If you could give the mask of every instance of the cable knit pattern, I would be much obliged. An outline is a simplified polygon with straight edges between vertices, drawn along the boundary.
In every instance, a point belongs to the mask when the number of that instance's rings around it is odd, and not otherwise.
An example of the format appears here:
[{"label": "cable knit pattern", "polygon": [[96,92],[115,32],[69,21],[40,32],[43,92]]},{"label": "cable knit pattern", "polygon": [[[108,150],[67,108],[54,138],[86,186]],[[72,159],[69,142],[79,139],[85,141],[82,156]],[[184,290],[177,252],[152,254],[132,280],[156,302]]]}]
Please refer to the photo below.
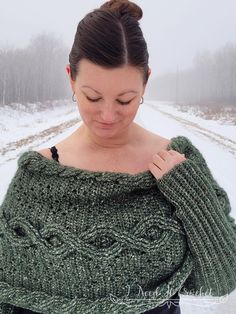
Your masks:
[{"label": "cable knit pattern", "polygon": [[76,313],[80,314],[125,313],[137,314],[152,309],[179,291],[184,294],[206,292],[216,296],[222,296],[236,289],[236,222],[230,215],[230,203],[226,192],[221,188],[213,177],[202,155],[187,137],[177,136],[172,138],[168,148],[185,154],[186,160],[173,168],[158,181],[150,171],[133,174],[115,172],[93,171],[60,165],[54,160],[49,160],[36,151],[24,151],[17,161],[18,166],[0,208],[0,314],[13,314],[14,305],[41,313]]}]

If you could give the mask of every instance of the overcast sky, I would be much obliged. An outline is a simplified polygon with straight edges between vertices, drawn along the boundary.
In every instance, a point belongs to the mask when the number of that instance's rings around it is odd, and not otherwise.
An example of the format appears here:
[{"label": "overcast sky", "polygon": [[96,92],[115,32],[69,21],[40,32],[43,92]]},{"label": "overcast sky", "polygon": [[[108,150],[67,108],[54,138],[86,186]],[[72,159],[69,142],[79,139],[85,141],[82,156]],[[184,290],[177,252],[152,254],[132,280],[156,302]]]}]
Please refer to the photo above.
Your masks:
[{"label": "overcast sky", "polygon": [[[177,66],[181,69],[191,66],[193,59],[197,52],[207,50],[214,51],[226,44],[227,42],[236,43],[236,0],[133,0],[143,9],[143,17],[140,23],[148,46],[150,58],[149,64],[152,69],[153,76],[167,72],[176,70]],[[0,0],[0,46],[26,47],[31,37],[43,31],[54,33],[62,39],[69,48],[72,46],[74,36],[78,22],[90,11],[98,7],[106,1],[90,0],[86,1],[78,0],[19,0]]]}]

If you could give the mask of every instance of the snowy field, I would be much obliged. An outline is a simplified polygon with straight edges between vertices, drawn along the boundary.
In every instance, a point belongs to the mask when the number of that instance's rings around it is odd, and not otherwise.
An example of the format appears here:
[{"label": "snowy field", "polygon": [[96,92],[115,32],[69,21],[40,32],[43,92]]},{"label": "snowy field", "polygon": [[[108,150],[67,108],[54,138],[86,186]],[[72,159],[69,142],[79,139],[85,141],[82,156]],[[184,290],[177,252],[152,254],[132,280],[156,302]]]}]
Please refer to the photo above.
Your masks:
[{"label": "snowy field", "polygon": [[[162,102],[146,101],[140,107],[139,111],[135,119],[136,122],[146,128],[165,137],[170,138],[179,135],[183,135],[187,137],[199,148],[206,160],[213,175],[220,185],[227,191],[231,204],[231,216],[236,219],[236,195],[235,191],[236,165],[236,126],[230,124],[224,121],[206,120],[191,113],[178,111],[170,102]],[[52,146],[73,132],[81,123],[78,110],[74,103],[64,101],[59,105],[55,104],[53,109],[32,113],[21,110],[14,109],[0,108],[0,114],[1,118],[0,125],[0,205],[2,201],[8,186],[16,170],[18,157],[25,151],[29,149],[36,150],[43,148]],[[186,314],[198,313],[205,314],[236,314],[236,290],[224,298],[180,295],[180,301],[181,313]]]}]

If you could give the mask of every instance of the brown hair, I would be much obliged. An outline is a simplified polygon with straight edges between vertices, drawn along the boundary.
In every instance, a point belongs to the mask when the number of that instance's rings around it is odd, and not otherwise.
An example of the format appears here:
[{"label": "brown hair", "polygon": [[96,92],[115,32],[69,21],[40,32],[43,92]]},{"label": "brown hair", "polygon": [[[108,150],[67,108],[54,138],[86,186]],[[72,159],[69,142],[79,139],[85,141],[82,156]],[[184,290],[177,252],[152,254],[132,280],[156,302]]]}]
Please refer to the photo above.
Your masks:
[{"label": "brown hair", "polygon": [[146,84],[148,80],[148,64],[149,54],[147,50],[147,45],[138,21],[142,18],[143,14],[142,9],[136,4],[127,0],[112,0],[106,2],[98,8],[90,12],[79,22],[75,36],[73,45],[69,55],[69,60],[71,72],[71,77],[74,81],[79,71],[79,61],[84,58],[92,62],[105,68],[121,67],[125,65],[129,65],[134,66],[140,70],[143,75],[143,83]]}]

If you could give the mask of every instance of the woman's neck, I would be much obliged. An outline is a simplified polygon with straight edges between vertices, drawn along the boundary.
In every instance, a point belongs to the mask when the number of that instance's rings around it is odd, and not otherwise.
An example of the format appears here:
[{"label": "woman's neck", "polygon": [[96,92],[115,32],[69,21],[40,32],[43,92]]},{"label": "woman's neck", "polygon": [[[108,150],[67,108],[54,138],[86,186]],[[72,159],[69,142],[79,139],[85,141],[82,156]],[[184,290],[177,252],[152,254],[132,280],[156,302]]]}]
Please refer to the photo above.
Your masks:
[{"label": "woman's neck", "polygon": [[116,137],[108,138],[103,138],[96,136],[96,134],[90,132],[90,131],[86,126],[85,124],[81,124],[83,125],[77,130],[77,134],[84,143],[85,144],[94,151],[101,151],[105,152],[107,151],[111,152],[122,151],[125,149],[130,148],[134,146],[137,146],[140,141],[141,129],[144,129],[141,127],[133,122],[131,126],[126,130],[125,130]]}]

